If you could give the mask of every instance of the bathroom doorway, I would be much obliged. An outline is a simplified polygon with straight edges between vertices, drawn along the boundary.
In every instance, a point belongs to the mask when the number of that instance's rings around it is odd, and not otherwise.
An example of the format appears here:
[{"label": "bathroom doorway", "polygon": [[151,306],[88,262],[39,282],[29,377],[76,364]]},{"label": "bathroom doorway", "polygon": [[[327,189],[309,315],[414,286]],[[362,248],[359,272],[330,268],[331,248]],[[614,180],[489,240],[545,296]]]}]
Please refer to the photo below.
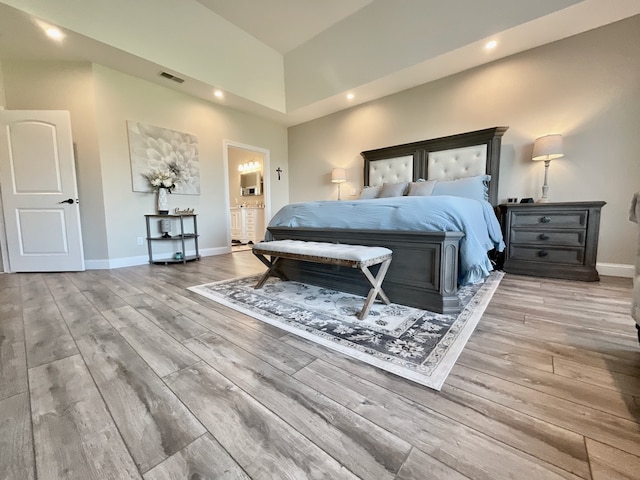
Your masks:
[{"label": "bathroom doorway", "polygon": [[230,141],[225,141],[225,163],[227,174],[226,184],[227,188],[228,216],[228,244],[231,252],[241,251],[250,249],[252,244],[259,242],[263,239],[270,214],[270,190],[269,179],[265,172],[269,172],[269,150],[258,147],[242,144]]}]

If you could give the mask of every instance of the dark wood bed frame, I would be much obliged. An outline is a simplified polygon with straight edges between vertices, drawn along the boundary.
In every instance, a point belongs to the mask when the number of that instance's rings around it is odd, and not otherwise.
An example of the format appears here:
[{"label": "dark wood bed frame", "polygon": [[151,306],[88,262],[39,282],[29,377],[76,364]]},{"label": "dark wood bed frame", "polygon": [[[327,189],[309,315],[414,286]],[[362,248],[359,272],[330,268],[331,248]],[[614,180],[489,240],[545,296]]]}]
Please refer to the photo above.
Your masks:
[{"label": "dark wood bed frame", "polygon": [[[457,293],[459,242],[464,234],[460,232],[432,232],[326,229],[291,227],[268,227],[269,231],[275,240],[290,239],[388,247],[393,251],[393,259],[383,285],[385,291],[392,302],[441,313],[457,313],[461,309]],[[493,177],[489,185],[489,200],[495,207],[497,200],[501,138],[508,127],[496,127],[482,130],[362,152],[364,160],[364,182],[368,185],[371,162],[405,156],[413,155],[413,180],[429,177],[427,169],[429,152],[487,144],[486,173]],[[283,259],[280,267],[289,279],[365,296],[370,288],[357,272],[351,269]]]}]

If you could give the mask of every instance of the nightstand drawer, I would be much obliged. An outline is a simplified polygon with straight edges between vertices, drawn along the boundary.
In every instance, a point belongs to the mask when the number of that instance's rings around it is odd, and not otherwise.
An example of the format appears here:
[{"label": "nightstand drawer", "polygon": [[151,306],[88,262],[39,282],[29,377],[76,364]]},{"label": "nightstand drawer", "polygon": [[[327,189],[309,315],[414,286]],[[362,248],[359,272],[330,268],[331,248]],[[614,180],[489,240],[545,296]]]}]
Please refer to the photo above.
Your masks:
[{"label": "nightstand drawer", "polygon": [[588,210],[579,210],[577,211],[566,211],[562,212],[544,211],[521,212],[517,211],[512,212],[511,221],[511,227],[543,225],[549,228],[586,228],[588,217]]},{"label": "nightstand drawer", "polygon": [[546,230],[537,230],[511,229],[510,238],[511,244],[530,244],[544,246],[550,245],[583,247],[585,244],[585,230],[560,230],[556,231]]},{"label": "nightstand drawer", "polygon": [[569,264],[582,265],[584,262],[584,248],[565,248],[524,246],[511,244],[508,253],[508,260],[512,260],[533,261],[538,263]]}]

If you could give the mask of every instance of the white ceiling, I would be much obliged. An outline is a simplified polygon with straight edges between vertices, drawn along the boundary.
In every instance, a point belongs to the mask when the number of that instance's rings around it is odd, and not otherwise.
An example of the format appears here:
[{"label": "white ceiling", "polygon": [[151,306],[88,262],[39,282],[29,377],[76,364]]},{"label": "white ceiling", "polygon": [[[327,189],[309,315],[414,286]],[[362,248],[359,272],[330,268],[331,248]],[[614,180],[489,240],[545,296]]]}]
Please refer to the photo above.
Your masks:
[{"label": "white ceiling", "polygon": [[[94,62],[201,98],[260,115],[290,126],[445,76],[640,13],[640,0],[401,0],[135,0],[68,0],[59,3],[48,0],[0,0],[0,59],[26,59]],[[59,45],[45,38],[35,19],[61,27],[67,36]],[[160,71],[167,71],[186,80],[181,85],[159,76]],[[498,47],[489,53],[482,48],[488,39],[497,39]],[[214,87],[225,91],[223,100],[212,97]],[[349,91],[356,96],[352,101],[345,98]]]},{"label": "white ceiling", "polygon": [[285,54],[294,49],[353,13],[369,4],[374,0],[214,0],[197,0],[203,5],[280,53]]}]

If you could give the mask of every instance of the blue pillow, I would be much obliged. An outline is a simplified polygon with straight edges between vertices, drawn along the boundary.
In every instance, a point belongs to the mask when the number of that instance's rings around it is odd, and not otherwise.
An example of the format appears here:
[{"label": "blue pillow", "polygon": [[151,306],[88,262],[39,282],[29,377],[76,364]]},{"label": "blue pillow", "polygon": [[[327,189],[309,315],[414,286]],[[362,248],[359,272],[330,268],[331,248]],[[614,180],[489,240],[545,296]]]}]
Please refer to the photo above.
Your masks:
[{"label": "blue pillow", "polygon": [[479,200],[488,201],[488,183],[491,179],[491,175],[478,175],[480,176],[469,177],[451,181],[438,181],[434,187],[432,195],[448,195],[469,198]]}]

